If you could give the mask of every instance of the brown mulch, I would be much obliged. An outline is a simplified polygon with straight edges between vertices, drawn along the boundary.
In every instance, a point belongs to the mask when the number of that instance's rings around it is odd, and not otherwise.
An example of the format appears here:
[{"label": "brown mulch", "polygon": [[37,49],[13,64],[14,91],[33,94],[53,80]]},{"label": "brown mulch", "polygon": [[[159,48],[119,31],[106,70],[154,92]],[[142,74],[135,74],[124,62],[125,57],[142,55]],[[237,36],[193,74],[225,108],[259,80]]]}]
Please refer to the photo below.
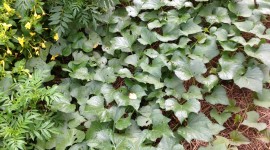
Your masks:
[{"label": "brown mulch", "polygon": [[[242,109],[237,113],[238,115],[246,117],[246,112],[250,111],[254,111],[258,112],[260,116],[259,121],[259,122],[263,122],[267,124],[267,128],[270,129],[270,109],[268,109],[256,106],[253,103],[254,96],[254,92],[244,88],[240,88],[236,85],[232,83],[226,82],[227,83],[223,83],[223,86],[226,90],[229,99],[232,99],[236,101],[236,106],[240,107]],[[222,131],[219,135],[228,138],[231,131],[236,130],[240,132],[250,140],[250,144],[243,145],[239,146],[238,147],[239,150],[269,150],[270,148],[270,143],[264,143],[257,138],[261,138],[261,134],[255,129],[247,127],[248,126],[241,125],[241,123],[235,123],[234,119],[236,115],[237,114],[233,114],[232,117],[227,120],[223,125],[226,129]],[[201,112],[203,112],[207,117],[213,121],[210,116],[210,111],[213,109],[211,108],[215,108],[219,111],[223,111],[225,107],[221,105],[216,105],[214,106],[210,104],[203,100],[202,102],[201,100]],[[186,142],[186,141],[182,143],[185,149],[188,150],[197,150],[202,146],[206,146],[209,144],[208,143],[196,140],[192,140],[191,143]]]},{"label": "brown mulch", "polygon": [[[236,100],[236,105],[240,107],[242,109],[241,110],[238,114],[241,116],[245,116],[246,118],[246,112],[251,111],[255,111],[259,113],[260,115],[259,122],[263,122],[267,124],[268,127],[270,127],[270,110],[265,108],[255,106],[253,103],[254,96],[254,92],[250,90],[244,88],[240,89],[237,85],[233,84],[229,84],[224,86],[227,92],[228,97],[232,99]],[[250,140],[250,144],[238,146],[238,150],[269,150],[270,148],[270,144],[265,143],[257,139],[261,136],[260,134],[256,129],[250,128],[239,123],[234,124],[234,117],[231,117],[228,121],[224,123],[225,128],[227,129],[222,132],[219,134],[223,136],[228,138],[230,131],[238,129],[238,131],[239,131]]]},{"label": "brown mulch", "polygon": [[116,80],[113,84],[113,87],[116,89],[120,88],[120,87],[125,85],[125,83],[124,78],[119,77],[118,76]]}]

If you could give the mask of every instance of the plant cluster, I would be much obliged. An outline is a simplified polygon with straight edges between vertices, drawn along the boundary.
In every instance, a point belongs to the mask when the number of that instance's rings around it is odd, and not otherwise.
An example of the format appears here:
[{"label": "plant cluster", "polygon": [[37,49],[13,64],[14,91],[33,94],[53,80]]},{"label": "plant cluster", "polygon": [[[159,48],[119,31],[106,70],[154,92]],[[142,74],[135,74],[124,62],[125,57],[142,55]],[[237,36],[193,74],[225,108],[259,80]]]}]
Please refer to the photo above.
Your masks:
[{"label": "plant cluster", "polygon": [[[270,12],[270,2],[266,0],[222,0],[218,1],[206,0],[130,0],[50,0],[42,2],[42,0],[4,0],[0,6],[0,11],[4,14],[0,18],[0,70],[0,108],[1,112],[0,129],[1,148],[26,149],[86,150],[90,149],[111,150],[139,149],[152,150],[183,150],[182,141],[200,140],[209,143],[207,147],[200,147],[201,150],[219,149],[226,150],[232,150],[243,144],[248,144],[250,140],[237,130],[231,131],[228,139],[218,134],[225,129],[223,125],[228,119],[234,117],[235,123],[247,126],[265,135],[268,142],[270,132],[266,123],[258,122],[259,114],[251,109],[247,110],[247,117],[236,115],[240,110],[235,100],[228,97],[223,82],[232,83],[239,87],[248,89],[254,93],[253,105],[269,109],[270,105],[269,97],[270,67],[270,29],[263,23]],[[208,103],[213,108],[208,116],[201,111],[201,102]],[[216,106],[223,106],[222,111],[216,109]],[[45,87],[48,83],[51,87]]]},{"label": "plant cluster", "polygon": [[50,109],[52,102],[57,100],[61,98],[61,94],[56,92],[58,86],[53,86],[52,88],[48,88],[42,87],[42,83],[44,80],[44,72],[38,70],[33,73],[29,73],[29,69],[25,69],[26,60],[20,60],[22,61],[17,61],[11,71],[5,71],[0,78],[0,105],[1,103],[0,112],[0,140],[1,138],[0,146],[4,149],[28,149],[34,147],[33,142],[37,138],[42,140],[51,138],[52,134],[58,133],[55,127],[54,115]]}]

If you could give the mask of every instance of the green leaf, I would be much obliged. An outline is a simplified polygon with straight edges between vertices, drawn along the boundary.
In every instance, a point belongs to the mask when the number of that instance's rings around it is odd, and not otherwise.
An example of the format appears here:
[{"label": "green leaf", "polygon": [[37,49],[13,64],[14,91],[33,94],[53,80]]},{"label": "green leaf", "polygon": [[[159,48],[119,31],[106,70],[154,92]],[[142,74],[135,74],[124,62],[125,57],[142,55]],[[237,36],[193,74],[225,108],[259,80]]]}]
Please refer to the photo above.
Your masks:
[{"label": "green leaf", "polygon": [[225,51],[236,51],[237,49],[237,43],[230,41],[221,41],[220,44],[224,50]]},{"label": "green leaf", "polygon": [[140,82],[145,83],[151,84],[155,86],[155,89],[158,89],[164,87],[164,84],[161,82],[159,81],[161,80],[151,75],[150,75],[143,73],[139,73],[141,74],[137,74],[135,75],[135,79]]},{"label": "green leaf", "polygon": [[156,141],[157,138],[160,138],[165,136],[169,136],[169,137],[173,136],[173,133],[170,128],[168,124],[169,120],[169,119],[164,116],[163,115],[160,109],[154,109],[151,118],[152,116],[152,120],[153,124],[152,130],[147,130],[147,138],[151,140],[152,141]]},{"label": "green leaf", "polygon": [[270,141],[270,129],[267,129],[261,132],[261,137],[257,138],[259,140],[265,143],[269,143]]},{"label": "green leaf", "polygon": [[200,75],[206,72],[207,71],[205,66],[203,62],[199,60],[191,60],[188,62],[183,62],[185,61],[180,62],[182,61],[177,62],[178,68],[175,69],[174,72],[177,77],[182,80],[188,80],[193,77],[196,76]]},{"label": "green leaf", "polygon": [[227,96],[226,91],[222,86],[217,86],[211,94],[211,95],[206,96],[205,99],[205,100],[211,104],[216,105],[214,104],[218,104],[229,105],[229,101]]},{"label": "green leaf", "polygon": [[185,34],[183,35],[187,36],[191,34],[194,34],[202,31],[202,30],[201,26],[200,26],[195,23],[194,23],[193,19],[189,19],[186,23],[182,24],[181,25],[181,29],[180,27],[182,34]]},{"label": "green leaf", "polygon": [[179,10],[180,9],[184,7],[185,5],[185,0],[174,0],[170,1],[166,1],[166,6],[170,6],[174,7]]},{"label": "green leaf", "polygon": [[48,63],[47,63],[44,61],[39,57],[33,57],[29,59],[28,59],[25,65],[25,68],[30,70],[32,73],[34,70],[38,70],[42,71],[43,81],[44,82],[52,80],[54,76],[51,75],[51,71],[55,64],[55,63],[56,62],[52,61]]},{"label": "green leaf", "polygon": [[132,17],[136,17],[139,13],[140,9],[140,7],[132,6],[127,6],[126,9],[128,13],[128,15]]},{"label": "green leaf", "polygon": [[248,32],[254,28],[254,23],[251,21],[247,20],[243,22],[234,22],[233,24],[241,31]]},{"label": "green leaf", "polygon": [[206,21],[210,23],[210,24],[219,23],[226,23],[230,24],[231,23],[231,19],[228,14],[228,10],[227,9],[222,7],[217,7],[220,5],[217,3],[211,3],[209,4],[203,4],[205,5],[199,13],[199,15],[203,16],[204,18],[205,16]]},{"label": "green leaf", "polygon": [[135,6],[127,6],[126,9],[128,13],[128,15],[132,17],[136,17],[139,13],[139,11],[140,11],[142,6],[144,2],[141,0],[135,0],[133,1],[134,5]]},{"label": "green leaf", "polygon": [[166,24],[166,25],[162,27],[162,35],[160,35],[156,33],[157,38],[161,41],[164,42],[173,41],[178,39],[181,34],[181,32],[179,28],[179,25],[173,23],[170,23]]},{"label": "green leaf", "polygon": [[147,95],[145,91],[146,89],[143,87],[137,84],[133,85],[130,89],[130,92],[134,93],[135,95],[136,93],[137,98],[142,98],[142,97]]},{"label": "green leaf", "polygon": [[213,124],[204,114],[200,113],[198,114],[191,114],[189,117],[188,122],[186,127],[179,127],[179,129],[177,131],[178,135],[179,134],[189,142],[194,139],[199,140],[201,140],[207,142],[211,141],[213,139],[213,135],[215,135],[219,133],[220,131],[224,129],[224,127],[220,125],[216,124]]},{"label": "green leaf", "polygon": [[260,45],[259,49],[255,52],[255,57],[259,59],[266,65],[270,68],[270,62],[269,57],[270,59],[270,54],[269,47],[270,49],[270,44],[266,43],[268,44],[264,44]]},{"label": "green leaf", "polygon": [[13,81],[11,77],[3,77],[5,78],[0,78],[1,79],[0,82],[0,89],[1,93],[8,90],[8,88],[9,90],[11,86],[13,82]]},{"label": "green leaf", "polygon": [[247,138],[238,131],[235,130],[231,132],[230,135],[231,142],[229,143],[232,145],[239,146],[243,144],[249,144],[250,142],[248,138]]},{"label": "green leaf", "polygon": [[214,33],[216,36],[218,41],[227,41],[228,34],[226,30],[221,28],[218,28],[216,32]]},{"label": "green leaf", "polygon": [[73,59],[75,60],[71,61],[75,64],[80,64],[87,63],[90,59],[90,57],[81,51],[77,52],[79,51],[76,51],[72,53]]},{"label": "green leaf", "polygon": [[270,90],[268,89],[264,89],[263,88],[262,93],[257,93],[257,95],[258,99],[255,99],[254,102],[255,105],[267,108],[270,108]]},{"label": "green leaf", "polygon": [[231,1],[228,5],[229,10],[235,14],[235,15],[245,17],[250,17],[252,14],[252,9],[249,8],[249,5],[247,1],[236,1],[238,2]]},{"label": "green leaf", "polygon": [[147,106],[143,106],[139,111],[139,113],[143,116],[138,116],[136,119],[137,124],[142,127],[144,126],[148,126],[152,124],[152,120],[151,116],[153,111],[153,107],[152,109],[149,105]]},{"label": "green leaf", "polygon": [[255,128],[259,131],[261,131],[267,128],[267,125],[264,123],[258,123],[259,115],[258,113],[254,111],[249,111],[251,112],[247,112],[247,119],[242,122],[242,124],[252,128]]},{"label": "green leaf", "polygon": [[125,134],[121,135],[122,134],[115,134],[114,136],[115,141],[114,141],[117,147],[115,148],[118,149],[134,149],[134,150],[138,149],[142,149],[144,140],[146,139],[146,132],[140,130],[139,128],[134,121],[131,121],[132,125],[126,130]]},{"label": "green leaf", "polygon": [[122,68],[124,69],[120,69],[118,72],[118,75],[122,78],[132,78],[133,76],[129,69],[125,68]]},{"label": "green leaf", "polygon": [[130,64],[136,67],[138,63],[138,59],[139,59],[137,54],[132,54],[134,55],[130,55],[126,57],[124,61],[126,64]]},{"label": "green leaf", "polygon": [[194,112],[194,113],[198,113],[200,109],[201,106],[199,101],[195,99],[191,99],[187,101],[187,102],[182,105],[181,105],[174,99],[167,99],[164,104],[165,108],[166,111],[171,110],[173,110],[174,113],[177,118],[180,122],[181,123],[187,118],[188,118],[189,113]]},{"label": "green leaf", "polygon": [[112,48],[112,49],[116,50],[117,49],[121,50],[123,52],[130,52],[132,51],[131,46],[132,44],[127,38],[123,37],[116,37],[111,40]]},{"label": "green leaf", "polygon": [[114,99],[118,105],[119,106],[131,106],[136,110],[138,110],[140,106],[141,100],[140,98],[136,97],[134,99],[128,95],[130,95],[130,93],[124,88],[126,87],[122,87],[117,90],[119,91],[115,93],[114,98]]},{"label": "green leaf", "polygon": [[259,5],[258,10],[263,14],[269,14],[270,12],[270,8],[269,10],[270,6],[269,1],[267,0],[259,0],[258,2],[257,0],[258,7]]},{"label": "green leaf", "polygon": [[[221,150],[228,150],[229,142],[229,140],[225,138],[220,136],[216,136],[216,139],[212,142],[206,147],[200,147],[199,150],[218,150],[216,149]],[[232,150],[231,148],[230,150]]]},{"label": "green leaf", "polygon": [[[176,9],[172,9],[167,12],[167,16],[166,19],[167,23],[170,23],[178,25],[178,27],[179,29],[179,25],[183,23],[186,23],[191,17],[191,15],[187,13],[183,13],[176,10]],[[169,6],[169,5],[174,3],[175,4],[179,6],[172,6],[175,7],[182,7],[181,4],[181,3],[185,1],[181,1],[181,2],[178,0],[173,0],[175,1],[168,2],[167,6]],[[179,13],[181,13],[181,16],[179,16]]]},{"label": "green leaf", "polygon": [[157,10],[161,7],[165,5],[165,4],[163,0],[146,0],[146,2],[142,5],[142,9],[152,9]]},{"label": "green leaf", "polygon": [[108,84],[103,84],[100,90],[104,97],[107,103],[109,103],[113,101],[115,99],[113,99],[115,92],[115,91],[112,85]]},{"label": "green leaf", "polygon": [[228,101],[230,101],[230,105],[225,108],[224,112],[231,112],[236,114],[237,113],[241,111],[241,108],[236,106],[236,101],[231,99]]},{"label": "green leaf", "polygon": [[204,85],[204,87],[206,87],[209,92],[213,87],[217,85],[219,80],[217,76],[215,75],[209,75],[208,77],[198,76],[197,75],[196,80],[200,83]]},{"label": "green leaf", "polygon": [[220,22],[230,24],[231,22],[230,15],[229,17],[228,10],[225,8],[221,7],[217,7],[214,11],[214,13],[217,17],[219,23]]},{"label": "green leaf", "polygon": [[84,86],[78,86],[73,88],[72,87],[70,94],[72,97],[76,98],[79,104],[81,104],[81,105],[86,103],[86,102],[89,98],[90,93],[89,92],[88,88]]},{"label": "green leaf", "polygon": [[121,118],[116,122],[115,126],[118,130],[122,130],[125,129],[131,125],[131,119],[130,121],[131,117],[130,119],[131,115],[131,113],[129,116],[125,118]]},{"label": "green leaf", "polygon": [[162,138],[157,147],[157,150],[184,150],[184,147],[181,145],[179,143],[176,139],[175,141],[175,138],[165,136],[163,137]]},{"label": "green leaf", "polygon": [[244,46],[251,46],[252,47],[256,45],[259,45],[260,39],[258,38],[251,38],[247,43],[246,40],[241,36],[235,36],[229,40],[242,44]]},{"label": "green leaf", "polygon": [[148,11],[146,12],[142,12],[144,13],[139,14],[139,18],[143,21],[148,21],[153,20],[158,18],[158,11],[149,11],[151,12]]},{"label": "green leaf", "polygon": [[157,28],[158,28],[162,27],[164,23],[162,23],[158,20],[154,20],[154,21],[148,23],[147,25],[150,30]]},{"label": "green leaf", "polygon": [[158,40],[153,32],[152,32],[146,28],[143,28],[141,31],[141,38],[138,39],[139,42],[144,45],[150,45],[155,42],[158,41]]},{"label": "green leaf", "polygon": [[75,111],[76,107],[76,106],[75,104],[71,104],[68,100],[68,98],[64,97],[62,97],[61,100],[54,101],[52,107],[53,109],[58,110],[65,113],[71,113]]},{"label": "green leaf", "polygon": [[[115,11],[115,15],[111,16],[114,18],[111,20],[110,20],[113,24],[109,26],[109,30],[111,33],[115,33],[120,32],[131,24],[131,19],[128,15],[127,17],[127,13],[125,9],[118,9]],[[125,37],[128,39],[130,38]]]},{"label": "green leaf", "polygon": [[60,131],[62,131],[62,134],[59,134],[55,137],[49,140],[47,143],[53,143],[54,146],[52,146],[56,148],[55,149],[63,150],[67,148],[68,146],[72,146],[74,144],[79,143],[83,141],[85,137],[85,133],[82,131],[75,129],[70,129],[64,128]]},{"label": "green leaf", "polygon": [[91,31],[89,34],[89,39],[83,43],[82,49],[86,52],[90,52],[91,51],[99,45],[101,44],[101,39],[99,35],[95,32]]},{"label": "green leaf", "polygon": [[69,73],[70,77],[82,80],[88,80],[90,77],[88,71],[89,70],[85,67],[80,67],[79,69],[75,70],[75,71],[70,73],[70,75]]},{"label": "green leaf", "polygon": [[69,150],[87,150],[88,148],[87,144],[85,143],[77,143],[79,144],[75,144],[70,147]]},{"label": "green leaf", "polygon": [[192,85],[191,87],[190,85],[188,92],[182,94],[182,97],[187,100],[192,99],[203,99],[203,97],[201,93],[201,89],[196,86]]},{"label": "green leaf", "polygon": [[228,56],[223,54],[221,58],[219,59],[219,63],[221,67],[221,71],[217,73],[222,80],[230,80],[234,78],[238,73],[240,71],[243,69],[243,65],[242,64],[245,60],[245,58],[243,54],[241,53],[237,53],[237,54],[231,57]]},{"label": "green leaf", "polygon": [[220,125],[223,125],[225,121],[226,122],[231,116],[231,113],[228,113],[224,112],[219,114],[216,109],[212,109],[210,112],[210,116],[216,120]]},{"label": "green leaf", "polygon": [[159,56],[159,54],[156,50],[152,49],[148,49],[143,53],[145,54],[149,57],[151,58],[155,58]]},{"label": "green leaf", "polygon": [[73,128],[75,128],[82,124],[82,123],[86,121],[86,120],[82,115],[81,116],[77,110],[75,113],[72,113],[65,116],[65,120],[68,121],[68,127],[72,129]]},{"label": "green leaf", "polygon": [[208,62],[219,54],[219,50],[218,50],[216,42],[216,38],[214,37],[208,36],[205,42],[201,44],[196,44],[195,48],[194,48],[193,52],[190,56],[191,58],[196,59],[202,60],[205,64],[206,63]]},{"label": "green leaf", "polygon": [[107,83],[112,83],[116,81],[116,76],[115,76],[113,68],[109,67],[101,69],[97,69],[97,70],[94,76],[94,80],[95,80]]},{"label": "green leaf", "polygon": [[143,116],[138,116],[136,119],[137,124],[142,127],[144,126],[148,126],[152,124],[152,122],[151,118]]},{"label": "green leaf", "polygon": [[181,80],[174,75],[172,78],[166,78],[164,81],[165,86],[167,87],[165,91],[167,95],[172,95],[177,98],[181,98],[182,93],[186,92],[185,91],[185,89]]},{"label": "green leaf", "polygon": [[151,63],[150,65],[149,63],[149,59],[147,58],[143,59],[141,63],[140,62],[140,66],[144,72],[147,72],[152,75],[158,78],[161,78],[161,69],[164,65],[163,59],[162,61],[159,57],[157,58],[155,58]]},{"label": "green leaf", "polygon": [[192,41],[188,38],[186,37],[181,37],[178,44],[180,48],[185,48],[187,46],[188,42]]},{"label": "green leaf", "polygon": [[110,135],[112,134],[110,130],[108,129],[102,129],[104,130],[96,131],[94,137],[88,140],[87,143],[88,147],[94,148],[97,149],[112,149],[113,146],[111,142],[111,137]]},{"label": "green leaf", "polygon": [[89,100],[88,99],[86,103],[91,107],[91,111],[98,111],[104,108],[104,98],[100,96],[95,96],[91,97]]},{"label": "green leaf", "polygon": [[241,88],[245,87],[253,91],[261,93],[262,92],[263,84],[262,86],[263,76],[264,78],[262,71],[261,72],[260,68],[256,67],[253,68],[249,67],[245,74],[242,76],[238,76],[235,78],[234,79],[235,84],[236,84]]}]

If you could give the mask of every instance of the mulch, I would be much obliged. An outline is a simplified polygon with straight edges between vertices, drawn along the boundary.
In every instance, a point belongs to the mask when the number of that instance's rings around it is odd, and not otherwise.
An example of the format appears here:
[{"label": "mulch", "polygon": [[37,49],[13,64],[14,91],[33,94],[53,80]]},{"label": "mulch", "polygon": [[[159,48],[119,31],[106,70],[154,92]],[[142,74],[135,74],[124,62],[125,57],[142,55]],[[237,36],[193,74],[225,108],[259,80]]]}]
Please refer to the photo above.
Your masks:
[{"label": "mulch", "polygon": [[[236,113],[239,115],[244,117],[242,118],[246,118],[246,112],[250,111],[254,111],[258,112],[260,116],[259,121],[259,122],[263,122],[267,124],[267,128],[270,129],[270,110],[262,107],[255,106],[253,103],[254,96],[254,92],[248,89],[244,88],[239,88],[238,86],[231,82],[232,83],[223,83],[223,86],[226,90],[229,99],[232,99],[236,101],[236,106],[240,107],[241,108],[240,112]],[[226,129],[222,131],[219,135],[225,137],[229,139],[229,135],[231,131],[236,130],[240,132],[250,140],[250,144],[249,144],[238,146],[238,150],[269,150],[270,148],[270,143],[265,143],[259,140],[258,138],[262,137],[262,136],[256,129],[250,128],[244,125],[241,125],[241,123],[235,123],[234,119],[236,115],[236,114],[233,114],[232,117],[227,120],[223,125]],[[211,119],[210,115],[210,111],[214,108],[215,108],[220,112],[224,110],[226,106],[218,105],[212,105],[208,103],[204,100],[201,101],[201,112],[205,114],[209,119]],[[189,143],[185,141],[182,143],[185,149],[188,150],[197,150],[202,146],[207,146],[208,144],[207,142],[203,142],[198,140],[193,140]]]}]

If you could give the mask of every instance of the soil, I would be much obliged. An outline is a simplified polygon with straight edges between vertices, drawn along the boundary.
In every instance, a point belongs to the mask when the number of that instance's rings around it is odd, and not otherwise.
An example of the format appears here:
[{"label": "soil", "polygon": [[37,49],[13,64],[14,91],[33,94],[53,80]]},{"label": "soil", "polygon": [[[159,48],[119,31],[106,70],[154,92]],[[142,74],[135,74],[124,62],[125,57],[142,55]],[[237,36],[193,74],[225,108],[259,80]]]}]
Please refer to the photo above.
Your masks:
[{"label": "soil", "polygon": [[[267,124],[267,128],[270,129],[270,110],[268,109],[256,106],[253,103],[254,96],[254,92],[248,89],[242,88],[242,89],[233,83],[231,83],[225,82],[227,83],[223,83],[223,86],[226,90],[229,99],[232,99],[236,101],[236,106],[240,107],[241,108],[240,112],[236,113],[241,116],[246,117],[246,112],[250,111],[254,111],[258,112],[260,116],[259,121]],[[219,135],[224,137],[229,138],[229,136],[230,132],[237,129],[239,131],[250,140],[250,144],[238,146],[238,150],[269,150],[270,148],[270,143],[265,143],[257,139],[263,136],[255,129],[246,126],[239,123],[235,123],[234,120],[236,114],[233,114],[231,118],[230,118],[223,124],[226,129],[222,131]],[[223,111],[225,106],[219,105],[212,106],[214,105],[208,104],[205,100],[201,100],[201,112],[205,114],[208,118],[212,118],[210,116],[210,112],[214,106],[215,107],[218,111]],[[192,140],[191,143],[186,142],[186,141],[181,144],[183,144],[185,149],[188,150],[197,150],[202,146],[207,146],[208,144],[207,142],[203,142],[198,140]]]}]

